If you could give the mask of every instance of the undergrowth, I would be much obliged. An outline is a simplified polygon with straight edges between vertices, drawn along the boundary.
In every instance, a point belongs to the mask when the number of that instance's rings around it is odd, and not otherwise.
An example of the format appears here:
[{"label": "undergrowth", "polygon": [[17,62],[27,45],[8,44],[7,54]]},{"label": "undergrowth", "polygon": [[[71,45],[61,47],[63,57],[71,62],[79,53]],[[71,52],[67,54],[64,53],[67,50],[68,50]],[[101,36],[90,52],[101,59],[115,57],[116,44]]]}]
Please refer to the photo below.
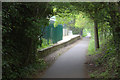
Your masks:
[{"label": "undergrowth", "polygon": [[118,60],[119,58],[119,54],[120,50],[116,47],[114,46],[116,45],[114,45],[112,40],[108,40],[107,42],[107,40],[102,42],[101,46],[100,44],[101,48],[96,51],[95,51],[93,47],[90,46],[93,46],[94,42],[93,44],[93,40],[91,40],[89,46],[88,51],[90,52],[87,54],[91,55],[95,55],[100,54],[98,58],[94,60],[96,61],[93,62],[95,62],[94,66],[95,70],[90,72],[89,75],[90,73],[90,77],[95,78],[120,78],[120,77],[119,73],[120,75],[120,71],[119,60]]},{"label": "undergrowth", "polygon": [[41,49],[39,50],[52,46],[53,44],[51,40],[47,41],[46,39],[42,38],[42,45],[40,46],[39,44],[38,49]]},{"label": "undergrowth", "polygon": [[43,71],[46,67],[47,63],[44,63],[46,62],[42,59],[38,59],[34,64],[31,64],[25,67],[16,69],[14,72],[13,72],[11,67],[9,65],[11,64],[8,64],[8,63],[4,61],[4,63],[2,64],[4,68],[6,65],[8,70],[5,72],[7,72],[5,77],[3,74],[2,79],[2,80],[6,80],[20,78],[26,78],[36,73],[38,71],[36,70]]},{"label": "undergrowth", "polygon": [[[36,62],[36,63],[29,65],[25,70],[24,68],[22,74],[25,73],[24,76],[24,77],[28,77],[34,74],[39,70],[40,71],[44,71],[42,70],[46,69],[47,63],[42,59],[38,59]],[[26,75],[26,73],[27,73],[27,74]]]}]

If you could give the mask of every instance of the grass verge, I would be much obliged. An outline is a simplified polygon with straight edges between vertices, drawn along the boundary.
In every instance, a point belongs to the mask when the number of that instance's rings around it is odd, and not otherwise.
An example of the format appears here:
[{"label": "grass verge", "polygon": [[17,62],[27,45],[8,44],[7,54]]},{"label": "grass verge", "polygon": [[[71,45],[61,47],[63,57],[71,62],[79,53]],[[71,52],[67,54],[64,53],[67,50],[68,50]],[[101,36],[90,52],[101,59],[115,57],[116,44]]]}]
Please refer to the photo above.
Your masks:
[{"label": "grass verge", "polygon": [[88,50],[88,55],[94,55],[95,53],[95,45],[94,40],[95,39],[91,38],[89,43]]}]

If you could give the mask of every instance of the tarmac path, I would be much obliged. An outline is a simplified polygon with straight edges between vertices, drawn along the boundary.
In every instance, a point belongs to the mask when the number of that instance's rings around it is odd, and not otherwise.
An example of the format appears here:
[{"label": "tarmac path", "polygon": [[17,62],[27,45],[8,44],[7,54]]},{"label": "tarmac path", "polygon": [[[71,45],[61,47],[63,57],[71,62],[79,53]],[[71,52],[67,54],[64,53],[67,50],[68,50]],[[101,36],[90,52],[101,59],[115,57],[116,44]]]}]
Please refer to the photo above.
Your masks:
[{"label": "tarmac path", "polygon": [[88,48],[89,40],[89,38],[83,38],[80,42],[66,52],[57,58],[57,60],[47,69],[45,73],[42,77],[43,78],[89,78],[86,65],[85,63],[86,61],[86,56]]}]

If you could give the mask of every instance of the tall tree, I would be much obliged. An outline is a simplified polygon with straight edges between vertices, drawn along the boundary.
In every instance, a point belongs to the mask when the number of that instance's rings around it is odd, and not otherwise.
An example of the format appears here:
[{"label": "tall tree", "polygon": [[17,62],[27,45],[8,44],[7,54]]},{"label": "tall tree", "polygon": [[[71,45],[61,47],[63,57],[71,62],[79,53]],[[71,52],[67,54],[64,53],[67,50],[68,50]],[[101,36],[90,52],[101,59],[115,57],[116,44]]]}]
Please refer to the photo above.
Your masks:
[{"label": "tall tree", "polygon": [[[3,40],[2,42],[3,46],[2,50],[3,54],[2,53],[3,64],[2,66],[4,70],[3,73],[3,78],[7,79],[8,78],[13,78],[17,76],[18,77],[20,73],[19,71],[20,69],[36,62],[36,58],[37,48],[39,44],[39,36],[43,35],[42,34],[42,27],[46,26],[49,22],[50,21],[45,18],[51,14],[52,10],[52,9],[49,5],[49,3],[32,3],[10,2],[6,3],[8,2],[2,4],[2,30],[3,34],[2,38]],[[13,72],[17,72],[16,73],[13,77]]]}]

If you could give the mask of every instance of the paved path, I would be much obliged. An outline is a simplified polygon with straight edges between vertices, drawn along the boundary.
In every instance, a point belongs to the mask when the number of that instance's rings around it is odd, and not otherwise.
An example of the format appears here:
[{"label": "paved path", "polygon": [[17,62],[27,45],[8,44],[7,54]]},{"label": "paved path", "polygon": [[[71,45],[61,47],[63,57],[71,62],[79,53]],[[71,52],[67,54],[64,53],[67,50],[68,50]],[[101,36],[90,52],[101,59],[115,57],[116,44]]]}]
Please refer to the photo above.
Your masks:
[{"label": "paved path", "polygon": [[51,65],[45,73],[42,78],[88,78],[86,65],[84,64],[86,61],[86,55],[88,47],[89,39],[87,38],[83,38],[79,43],[72,48],[70,49],[59,57],[58,58],[53,65]]}]

